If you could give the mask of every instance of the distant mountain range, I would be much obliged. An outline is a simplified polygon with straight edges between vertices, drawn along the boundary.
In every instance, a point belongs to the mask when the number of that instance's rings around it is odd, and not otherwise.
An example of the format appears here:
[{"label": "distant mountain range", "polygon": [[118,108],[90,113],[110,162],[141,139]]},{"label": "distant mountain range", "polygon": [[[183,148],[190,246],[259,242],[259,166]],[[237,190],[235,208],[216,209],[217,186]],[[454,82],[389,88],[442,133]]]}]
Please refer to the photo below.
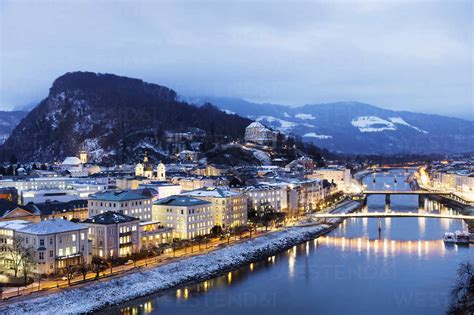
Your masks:
[{"label": "distant mountain range", "polygon": [[338,153],[369,154],[388,154],[413,153],[420,154],[435,153],[448,154],[468,152],[474,152],[474,122],[450,117],[402,111],[387,110],[368,104],[356,102],[343,102],[308,105],[297,107],[273,104],[259,104],[236,98],[214,97],[183,97],[185,101],[198,105],[212,103],[228,113],[234,113],[260,122],[274,129],[299,136],[305,141],[313,142],[318,146]]},{"label": "distant mountain range", "polygon": [[251,120],[235,115],[230,115],[213,106],[194,106],[178,100],[176,92],[166,87],[112,74],[100,74],[89,72],[70,72],[56,79],[49,91],[49,95],[27,114],[13,130],[10,136],[1,147],[2,160],[8,160],[11,154],[15,154],[20,161],[37,161],[41,162],[60,161],[67,156],[75,156],[84,145],[93,162],[108,164],[136,162],[146,150],[152,159],[158,159],[167,154],[166,132],[183,132],[201,130],[217,141],[221,139],[228,141],[242,137]]},{"label": "distant mountain range", "polygon": [[236,139],[242,137],[246,126],[253,120],[259,121],[273,129],[298,136],[303,140],[337,153],[364,154],[425,154],[430,153],[451,154],[467,152],[474,152],[474,122],[450,117],[384,109],[372,105],[355,102],[344,102],[308,105],[297,107],[273,104],[258,104],[236,98],[212,97],[181,97],[169,88],[111,74],[98,74],[90,72],[70,72],[55,80],[47,97],[30,111],[0,111],[0,143],[10,134],[0,152],[2,160],[8,160],[11,154],[15,154],[22,161],[56,161],[75,154],[84,145],[89,152],[93,161],[105,163],[135,162],[145,150],[159,158],[166,154],[165,131],[178,132],[200,129],[221,139]]},{"label": "distant mountain range", "polygon": [[28,111],[0,111],[0,144],[2,144],[10,134],[12,131],[28,113]]}]

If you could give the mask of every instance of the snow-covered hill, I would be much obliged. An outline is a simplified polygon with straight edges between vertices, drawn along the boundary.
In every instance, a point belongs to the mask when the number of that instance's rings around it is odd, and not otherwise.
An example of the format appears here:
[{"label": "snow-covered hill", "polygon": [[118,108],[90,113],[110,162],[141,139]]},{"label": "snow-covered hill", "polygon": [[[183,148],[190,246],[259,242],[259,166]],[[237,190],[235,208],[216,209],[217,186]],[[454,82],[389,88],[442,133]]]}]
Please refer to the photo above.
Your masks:
[{"label": "snow-covered hill", "polygon": [[474,122],[455,118],[410,112],[389,110],[363,103],[355,102],[345,102],[309,105],[295,107],[273,104],[258,104],[235,98],[207,97],[193,97],[186,100],[198,105],[208,102],[219,107],[223,110],[233,112],[260,122],[277,130],[302,137],[304,141],[313,142],[319,146],[336,152],[364,154],[424,153],[451,153],[470,152],[474,151]]}]

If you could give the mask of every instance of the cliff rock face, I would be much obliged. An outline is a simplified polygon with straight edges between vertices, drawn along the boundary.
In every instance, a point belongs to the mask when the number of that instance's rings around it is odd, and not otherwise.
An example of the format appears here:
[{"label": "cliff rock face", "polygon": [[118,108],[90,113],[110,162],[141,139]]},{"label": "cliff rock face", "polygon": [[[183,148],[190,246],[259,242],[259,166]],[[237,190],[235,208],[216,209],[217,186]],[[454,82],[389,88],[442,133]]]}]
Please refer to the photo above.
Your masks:
[{"label": "cliff rock face", "polygon": [[72,72],[57,78],[50,89],[49,95],[18,124],[2,147],[2,153],[4,160],[15,154],[20,161],[61,161],[64,157],[74,155],[84,146],[89,153],[93,162],[108,164],[134,162],[145,149],[152,157],[166,155],[165,132],[200,132],[211,136],[215,139],[234,139],[243,136],[245,128],[251,121],[236,115],[230,115],[210,105],[198,107],[177,100],[176,92],[166,87],[148,83],[135,79],[109,74],[100,74],[88,72]]}]

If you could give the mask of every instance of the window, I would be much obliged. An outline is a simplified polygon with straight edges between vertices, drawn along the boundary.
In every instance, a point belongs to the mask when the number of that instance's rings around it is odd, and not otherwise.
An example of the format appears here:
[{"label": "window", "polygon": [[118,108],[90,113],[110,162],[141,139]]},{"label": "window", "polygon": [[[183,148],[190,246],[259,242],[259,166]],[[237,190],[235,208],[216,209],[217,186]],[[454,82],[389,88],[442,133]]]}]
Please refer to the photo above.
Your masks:
[{"label": "window", "polygon": [[84,240],[85,238],[85,233],[81,233],[81,240]]},{"label": "window", "polygon": [[45,244],[44,239],[40,239],[40,246],[44,246]]},{"label": "window", "polygon": [[75,242],[76,240],[76,234],[73,234],[72,237],[72,241]]},{"label": "window", "polygon": [[62,243],[62,237],[60,235],[59,239],[59,243]]},{"label": "window", "polygon": [[44,259],[44,252],[39,252],[39,259],[42,260]]},{"label": "window", "polygon": [[52,249],[49,253],[49,257],[53,257],[53,252]]},{"label": "window", "polygon": [[61,247],[59,250],[59,256],[63,256],[63,250]]}]

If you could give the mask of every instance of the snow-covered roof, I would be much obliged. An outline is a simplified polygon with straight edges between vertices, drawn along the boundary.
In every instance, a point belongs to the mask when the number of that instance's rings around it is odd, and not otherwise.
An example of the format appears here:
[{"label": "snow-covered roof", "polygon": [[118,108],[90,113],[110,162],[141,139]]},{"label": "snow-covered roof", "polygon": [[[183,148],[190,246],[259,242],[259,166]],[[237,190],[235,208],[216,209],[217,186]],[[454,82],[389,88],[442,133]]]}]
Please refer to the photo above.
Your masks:
[{"label": "snow-covered roof", "polygon": [[63,160],[62,165],[80,165],[82,163],[80,159],[76,157],[66,157],[64,161]]},{"label": "snow-covered roof", "polygon": [[245,128],[254,128],[267,129],[262,123],[258,122],[254,122],[252,123],[248,126]]},{"label": "snow-covered roof", "polygon": [[168,197],[159,200],[155,202],[155,205],[179,206],[185,207],[188,206],[193,206],[197,205],[210,204],[210,202],[203,200],[184,195],[176,195]]},{"label": "snow-covered roof", "polygon": [[28,225],[32,224],[33,223],[28,221],[22,220],[9,220],[7,221],[1,221],[0,224],[0,229],[18,230],[27,226]]},{"label": "snow-covered roof", "polygon": [[141,195],[138,192],[134,191],[104,191],[106,192],[97,193],[93,195],[90,196],[89,199],[105,201],[126,201],[133,200],[148,199],[149,197]]},{"label": "snow-covered roof", "polygon": [[198,197],[209,197],[224,198],[241,195],[239,194],[241,193],[236,192],[226,189],[215,187],[204,187],[202,188],[183,193],[183,195],[193,196]]},{"label": "snow-covered roof", "polygon": [[111,211],[107,211],[107,212],[93,216],[93,217],[87,219],[87,220],[83,221],[84,223],[95,224],[113,224],[127,222],[139,220],[139,218],[137,218],[129,216],[116,212]]},{"label": "snow-covered roof", "polygon": [[44,235],[67,232],[80,230],[87,229],[87,226],[62,219],[51,219],[28,225],[22,229],[18,230],[18,232],[30,234]]}]

